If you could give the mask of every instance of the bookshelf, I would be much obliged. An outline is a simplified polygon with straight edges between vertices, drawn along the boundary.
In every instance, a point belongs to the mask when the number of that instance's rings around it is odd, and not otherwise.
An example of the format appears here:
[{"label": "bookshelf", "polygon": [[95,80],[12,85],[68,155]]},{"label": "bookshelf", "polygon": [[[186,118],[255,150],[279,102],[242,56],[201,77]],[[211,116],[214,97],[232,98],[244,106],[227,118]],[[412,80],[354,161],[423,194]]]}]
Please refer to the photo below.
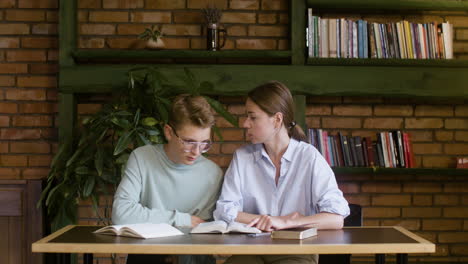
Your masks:
[{"label": "bookshelf", "polygon": [[[158,51],[136,50],[81,50],[77,48],[77,0],[60,0],[59,59],[59,125],[59,140],[72,137],[76,113],[76,95],[84,93],[110,93],[116,88],[127,86],[126,72],[133,67],[150,65],[161,69],[170,79],[179,80],[185,66],[193,71],[200,79],[217,83],[216,88],[211,95],[245,95],[250,88],[272,79],[279,79],[286,83],[295,95],[296,102],[301,102],[296,109],[299,114],[300,123],[304,124],[305,95],[340,96],[419,97],[434,100],[441,98],[468,98],[466,86],[468,82],[468,61],[364,59],[310,59],[306,57],[305,35],[307,8],[341,10],[411,10],[427,10],[468,11],[468,0],[397,0],[393,1],[383,0],[290,0],[290,49],[283,51],[238,50],[213,52],[200,50],[162,50]],[[212,63],[186,64],[177,63],[163,64],[151,62],[163,59],[183,59],[277,59],[286,60],[288,64],[226,64]],[[337,168],[334,170],[345,173],[428,173],[433,169],[407,169]],[[444,169],[439,172],[444,174],[459,173],[460,170]],[[118,60],[119,64],[106,64]],[[442,85],[447,89],[439,89]],[[89,64],[81,62],[94,62]]]}]

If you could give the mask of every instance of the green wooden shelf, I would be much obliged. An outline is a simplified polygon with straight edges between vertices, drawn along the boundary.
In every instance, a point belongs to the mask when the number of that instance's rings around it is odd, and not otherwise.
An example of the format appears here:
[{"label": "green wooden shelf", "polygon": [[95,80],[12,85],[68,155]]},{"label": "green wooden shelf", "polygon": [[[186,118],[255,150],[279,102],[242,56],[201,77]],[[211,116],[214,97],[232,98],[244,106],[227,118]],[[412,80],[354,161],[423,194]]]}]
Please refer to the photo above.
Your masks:
[{"label": "green wooden shelf", "polygon": [[462,60],[434,59],[373,59],[369,58],[365,59],[357,58],[344,58],[346,59],[338,58],[307,58],[307,65],[328,66],[384,66],[407,67],[431,67],[468,68],[468,60]]},{"label": "green wooden shelf", "polygon": [[458,11],[468,11],[468,0],[307,0],[307,7],[326,9],[332,9],[347,10],[345,9],[361,10],[365,9],[370,10],[399,10],[403,11],[408,10],[421,11],[425,10]]},{"label": "green wooden shelf", "polygon": [[[330,96],[371,96],[394,97],[421,97],[437,99],[442,98],[468,98],[468,91],[467,87],[468,79],[467,68],[429,67],[405,67],[345,66],[286,65],[242,65],[208,64],[199,65],[193,64],[164,64],[160,65],[145,65],[158,68],[163,75],[175,85],[179,85],[184,76],[184,68],[189,68],[200,81],[208,81],[213,83],[215,88],[209,94],[232,96],[244,95],[255,86],[270,80],[278,80],[284,82],[296,94]],[[115,88],[127,86],[127,72],[131,69],[141,65],[82,65],[60,68],[59,86],[60,92],[69,93],[99,93],[110,92]]]},{"label": "green wooden shelf", "polygon": [[379,168],[357,167],[332,167],[333,171],[337,174],[368,174],[405,175],[437,175],[460,176],[468,176],[468,169],[443,168]]},{"label": "green wooden shelf", "polygon": [[91,60],[95,61],[102,60],[118,60],[123,61],[131,59],[155,59],[178,58],[289,58],[291,55],[291,51],[261,50],[228,50],[218,51],[196,50],[107,50],[86,50],[82,49],[73,51],[72,55],[74,59],[79,61],[84,60]]}]

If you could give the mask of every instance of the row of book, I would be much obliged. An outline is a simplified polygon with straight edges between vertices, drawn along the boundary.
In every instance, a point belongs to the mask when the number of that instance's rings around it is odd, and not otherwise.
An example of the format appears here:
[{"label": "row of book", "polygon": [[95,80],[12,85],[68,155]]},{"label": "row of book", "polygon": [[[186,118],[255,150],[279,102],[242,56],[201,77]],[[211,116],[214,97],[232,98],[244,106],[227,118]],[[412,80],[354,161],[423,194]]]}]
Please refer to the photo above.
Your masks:
[{"label": "row of book", "polygon": [[337,19],[333,18],[323,18],[312,15],[312,10],[309,7],[307,36],[308,56],[314,58],[386,58],[409,59],[453,59],[453,25],[449,23],[414,23],[406,21],[402,21],[394,23],[375,23],[362,20],[355,21],[342,18]]},{"label": "row of book", "polygon": [[372,141],[371,137],[349,136],[344,135],[339,132],[335,135],[331,135],[326,130],[311,128],[308,132],[309,141],[313,146],[319,150],[331,167],[373,167],[396,168],[414,168],[414,159],[411,144],[410,134],[399,131],[395,131],[381,132],[377,133],[377,141]]}]

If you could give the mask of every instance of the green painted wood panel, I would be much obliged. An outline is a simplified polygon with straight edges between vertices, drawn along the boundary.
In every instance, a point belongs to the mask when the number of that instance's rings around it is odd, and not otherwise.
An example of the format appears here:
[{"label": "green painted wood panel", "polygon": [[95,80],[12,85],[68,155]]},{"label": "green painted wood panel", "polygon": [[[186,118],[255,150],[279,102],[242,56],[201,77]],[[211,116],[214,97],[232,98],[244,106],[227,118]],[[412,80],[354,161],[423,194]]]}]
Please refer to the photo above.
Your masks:
[{"label": "green painted wood panel", "polygon": [[468,11],[468,0],[307,0],[307,6],[314,8],[341,9],[339,10],[349,9],[353,9],[357,10],[361,9],[382,10],[435,10],[458,11]]},{"label": "green painted wood panel", "polygon": [[437,175],[460,176],[468,176],[468,169],[443,168],[381,168],[375,168],[353,167],[332,167],[333,171],[337,174],[376,174],[399,175]]},{"label": "green painted wood panel", "polygon": [[295,109],[294,108],[295,114],[295,122],[299,125],[300,125],[302,129],[303,129],[305,133],[307,128],[306,123],[306,114],[305,116],[306,108],[306,96],[302,95],[295,95],[293,96]]},{"label": "green painted wood panel", "polygon": [[[382,67],[356,66],[352,67],[342,66],[301,66],[279,65],[154,65],[174,84],[181,85],[181,79],[184,74],[183,68],[188,67],[200,81],[211,81],[214,85],[214,89],[209,93],[215,95],[244,95],[253,87],[270,80],[278,80],[284,82],[295,94],[337,96],[374,96],[397,97],[447,97],[468,98],[468,79],[467,68],[423,67]],[[68,93],[91,93],[110,92],[114,88],[127,86],[127,71],[138,65],[96,65],[88,66],[82,65],[73,67],[62,67],[59,83],[60,91]]]},{"label": "green painted wood panel", "polygon": [[76,0],[60,0],[59,22],[59,63],[62,66],[72,66],[74,63],[71,52],[76,49],[77,37],[77,5]]},{"label": "green painted wood panel", "polygon": [[292,54],[292,65],[303,65],[305,62],[305,51],[306,43],[305,39],[306,31],[306,8],[304,0],[291,0],[290,9],[291,19],[290,17],[291,39],[290,43]]},{"label": "green painted wood panel", "polygon": [[112,50],[107,49],[103,50],[77,50],[73,52],[73,57],[78,60],[106,60],[145,59],[172,58],[289,58],[291,55],[291,51],[253,50],[235,50],[217,51],[195,50]]}]

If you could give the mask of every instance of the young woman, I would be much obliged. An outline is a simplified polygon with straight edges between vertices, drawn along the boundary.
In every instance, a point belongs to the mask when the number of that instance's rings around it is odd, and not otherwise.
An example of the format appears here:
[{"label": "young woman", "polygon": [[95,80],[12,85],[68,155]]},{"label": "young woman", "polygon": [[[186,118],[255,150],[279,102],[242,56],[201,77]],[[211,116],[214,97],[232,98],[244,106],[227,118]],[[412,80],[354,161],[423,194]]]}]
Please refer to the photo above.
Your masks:
[{"label": "young woman", "polygon": [[[124,175],[114,196],[112,215],[113,224],[124,224],[149,222],[154,223],[166,223],[176,226],[194,227],[200,223],[211,219],[212,215],[222,182],[222,171],[216,164],[200,155],[209,150],[211,145],[211,128],[215,121],[210,104],[201,96],[182,95],[175,98],[170,112],[169,123],[164,126],[164,133],[168,144],[148,145],[135,149],[129,157]],[[160,256],[129,255],[127,263],[163,263],[165,258]],[[181,256],[178,263],[214,263],[214,259],[210,256]]]},{"label": "young woman", "polygon": [[[294,120],[293,101],[290,91],[286,86],[278,82],[270,82],[256,88],[248,94],[246,105],[247,117],[243,124],[248,140],[252,143],[237,150],[226,173],[221,195],[218,200],[214,216],[216,220],[223,220],[227,222],[235,221],[245,223],[265,231],[270,231],[307,225],[316,227],[320,229],[340,229],[343,225],[343,220],[349,213],[349,207],[337,185],[334,174],[321,154],[311,145],[306,142],[306,137]],[[317,255],[298,255],[276,256],[232,256],[226,263],[287,263],[291,260],[295,263],[317,263]]]}]

